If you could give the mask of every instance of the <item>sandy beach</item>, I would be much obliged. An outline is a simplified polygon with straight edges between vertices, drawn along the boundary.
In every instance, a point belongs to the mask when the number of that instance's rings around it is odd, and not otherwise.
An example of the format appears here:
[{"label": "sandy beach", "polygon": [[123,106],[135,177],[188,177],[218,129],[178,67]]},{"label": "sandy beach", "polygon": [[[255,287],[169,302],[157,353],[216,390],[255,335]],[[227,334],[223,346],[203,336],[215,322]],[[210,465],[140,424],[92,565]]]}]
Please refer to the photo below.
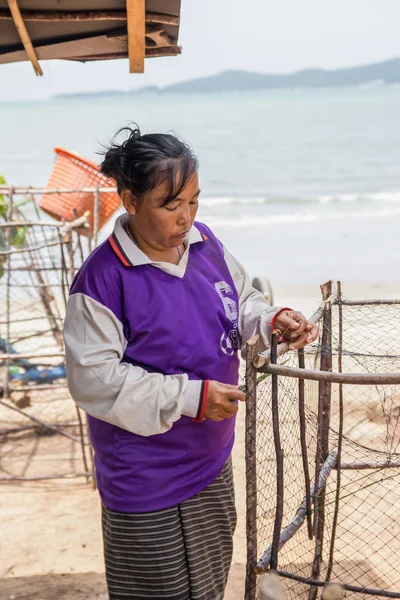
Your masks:
[{"label": "sandy beach", "polygon": [[[40,600],[61,599],[65,600],[106,599],[100,525],[100,508],[97,492],[83,479],[14,483],[1,483],[0,517],[2,524],[2,539],[0,543],[0,600],[23,600],[33,598]],[[8,475],[26,473],[30,475],[66,467],[73,471],[79,460],[78,446],[62,436],[36,436],[28,432],[23,435],[1,437],[1,474]],[[246,557],[245,540],[245,502],[244,409],[238,415],[236,441],[233,454],[238,518],[232,568],[226,595],[226,600],[243,598],[244,570]],[[319,290],[311,286],[279,286],[274,289],[276,304],[298,308],[309,316],[319,303]],[[364,286],[353,286],[344,284],[344,295],[354,299],[381,298],[395,299],[399,292],[394,285]],[[5,424],[15,417],[3,411],[0,417]]]}]

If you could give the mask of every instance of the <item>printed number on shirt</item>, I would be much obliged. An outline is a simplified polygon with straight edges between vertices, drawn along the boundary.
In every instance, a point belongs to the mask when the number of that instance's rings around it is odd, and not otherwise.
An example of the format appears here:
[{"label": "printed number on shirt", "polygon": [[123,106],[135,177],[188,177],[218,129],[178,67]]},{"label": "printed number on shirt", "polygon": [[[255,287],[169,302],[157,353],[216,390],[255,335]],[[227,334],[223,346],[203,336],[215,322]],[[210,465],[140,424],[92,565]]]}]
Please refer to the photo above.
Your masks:
[{"label": "printed number on shirt", "polygon": [[232,287],[226,281],[220,281],[215,284],[215,288],[223,304],[225,315],[232,324],[232,328],[228,333],[224,331],[221,336],[220,341],[220,347],[223,353],[229,356],[233,356],[238,347],[238,335],[237,331],[238,323],[238,305],[232,297],[233,293]]}]

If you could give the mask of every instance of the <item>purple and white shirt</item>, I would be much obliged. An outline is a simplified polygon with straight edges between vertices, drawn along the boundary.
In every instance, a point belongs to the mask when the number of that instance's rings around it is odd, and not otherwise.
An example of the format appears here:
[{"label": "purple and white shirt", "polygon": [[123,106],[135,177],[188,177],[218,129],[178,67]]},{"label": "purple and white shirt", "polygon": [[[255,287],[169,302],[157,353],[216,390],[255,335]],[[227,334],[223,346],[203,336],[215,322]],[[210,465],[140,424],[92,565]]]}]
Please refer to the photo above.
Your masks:
[{"label": "purple and white shirt", "polygon": [[185,240],[186,251],[178,265],[150,261],[130,239],[124,227],[127,215],[117,218],[112,236],[92,252],[76,276],[71,289],[64,330],[68,382],[71,394],[78,405],[88,413],[99,491],[107,508],[123,512],[146,512],[166,508],[184,501],[202,490],[218,476],[231,451],[234,439],[234,418],[219,422],[194,420],[201,414],[204,382],[211,379],[233,384],[238,382],[238,349],[244,350],[245,342],[256,333],[260,333],[260,351],[268,347],[272,320],[279,309],[270,307],[262,295],[253,288],[243,268],[225,249],[205,225],[196,222]]}]

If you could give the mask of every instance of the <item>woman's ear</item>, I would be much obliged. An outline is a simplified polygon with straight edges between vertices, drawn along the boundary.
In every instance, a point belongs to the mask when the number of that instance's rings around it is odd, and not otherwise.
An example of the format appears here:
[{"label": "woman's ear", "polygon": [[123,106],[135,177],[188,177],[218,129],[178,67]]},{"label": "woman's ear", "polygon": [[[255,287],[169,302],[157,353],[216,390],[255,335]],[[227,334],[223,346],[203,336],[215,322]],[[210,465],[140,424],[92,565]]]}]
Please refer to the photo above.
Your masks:
[{"label": "woman's ear", "polygon": [[137,210],[137,199],[130,190],[126,189],[124,189],[121,193],[121,200],[124,207],[128,214],[132,216],[136,214]]}]

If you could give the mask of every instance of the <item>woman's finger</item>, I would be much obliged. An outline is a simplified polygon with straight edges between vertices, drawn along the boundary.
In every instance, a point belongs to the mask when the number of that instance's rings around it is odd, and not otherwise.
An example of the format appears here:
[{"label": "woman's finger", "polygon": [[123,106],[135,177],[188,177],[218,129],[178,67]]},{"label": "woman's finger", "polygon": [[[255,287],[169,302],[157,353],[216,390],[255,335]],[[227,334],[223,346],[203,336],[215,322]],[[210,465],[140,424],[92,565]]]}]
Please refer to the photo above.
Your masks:
[{"label": "woman's finger", "polygon": [[246,399],[246,394],[238,389],[237,388],[235,389],[231,389],[227,392],[227,396],[230,401],[238,400],[239,401],[245,401]]},{"label": "woman's finger", "polygon": [[312,326],[309,333],[309,339],[308,343],[310,343],[314,341],[318,338],[319,333],[319,329],[317,325],[312,325]]},{"label": "woman's finger", "polygon": [[314,340],[311,340],[308,332],[306,332],[297,340],[290,345],[290,349],[298,350],[304,347],[308,344]]}]

